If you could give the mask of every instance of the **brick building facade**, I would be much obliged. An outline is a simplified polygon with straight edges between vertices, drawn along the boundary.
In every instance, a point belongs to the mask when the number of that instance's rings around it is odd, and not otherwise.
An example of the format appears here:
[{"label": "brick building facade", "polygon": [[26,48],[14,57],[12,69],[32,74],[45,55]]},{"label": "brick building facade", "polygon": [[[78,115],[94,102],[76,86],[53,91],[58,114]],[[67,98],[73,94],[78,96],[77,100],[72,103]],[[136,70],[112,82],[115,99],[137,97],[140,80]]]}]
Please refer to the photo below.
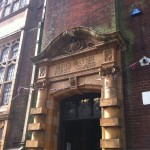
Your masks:
[{"label": "brick building facade", "polygon": [[[1,122],[0,129],[0,149],[13,149],[21,147],[21,142],[24,142],[24,137],[23,133],[26,113],[27,109],[28,97],[29,92],[28,88],[30,87],[32,70],[32,64],[30,60],[31,57],[34,56],[36,44],[37,35],[39,23],[41,20],[43,8],[43,1],[29,0],[1,0],[0,3],[0,73],[0,92],[1,90],[0,99],[0,124]],[[23,87],[27,88],[24,94],[17,96],[19,87]]]},{"label": "brick building facade", "polygon": [[[143,105],[142,96],[142,92],[149,91],[150,87],[149,76],[150,67],[149,66],[138,67],[134,70],[123,71],[124,87],[124,103],[125,113],[126,139],[126,143],[127,149],[138,149],[142,150],[150,148],[149,140],[150,138],[149,134],[150,132],[149,127],[150,121],[149,116],[150,112],[149,109],[150,105]],[[118,7],[119,17],[119,29],[124,37],[127,46],[126,50],[122,52],[122,67],[125,68],[135,62],[139,61],[143,56],[150,57],[149,46],[150,39],[149,32],[150,32],[149,25],[149,12],[150,12],[148,8],[150,5],[149,1],[126,1],[124,0],[119,3]],[[142,14],[135,16],[131,16],[132,11],[135,7],[139,8],[142,12]]]},{"label": "brick building facade", "polygon": [[[150,105],[145,105],[143,101],[145,97],[142,97],[143,92],[148,92],[150,88],[149,65],[140,66],[139,60],[144,56],[150,57],[149,47],[150,34],[149,23],[150,25],[149,12],[150,1],[142,0],[138,1],[132,0],[128,1],[122,0],[45,0],[46,8],[46,14],[45,12],[44,1],[31,0],[28,5],[18,10],[7,16],[1,19],[0,26],[2,26],[0,30],[2,36],[0,40],[1,48],[1,56],[5,47],[13,48],[13,46],[19,42],[20,54],[16,60],[9,60],[5,63],[1,62],[1,67],[12,63],[17,65],[15,80],[2,82],[2,88],[6,84],[12,82],[13,86],[10,101],[17,93],[18,86],[29,87],[30,83],[34,85],[34,92],[30,89],[29,94],[26,90],[27,97],[20,96],[13,101],[8,103],[8,107],[1,106],[1,125],[4,131],[1,146],[6,145],[6,148],[19,147],[22,138],[23,144],[26,139],[26,149],[32,149],[63,150],[72,147],[73,150],[78,149],[74,145],[79,145],[84,149],[90,149],[92,144],[95,149],[98,148],[96,143],[93,143],[97,140],[94,135],[90,146],[90,138],[86,138],[85,132],[92,136],[92,133],[88,132],[90,128],[97,128],[91,131],[96,134],[101,141],[97,144],[104,149],[150,150],[149,140],[150,136],[149,126],[150,122]],[[93,113],[97,110],[96,101],[100,96],[99,105],[101,115],[95,117]],[[83,139],[77,136],[78,142],[74,142],[75,133],[70,130],[79,131]],[[70,101],[72,105],[76,107],[76,113],[72,114],[75,110],[67,103],[64,111],[63,105],[66,101]],[[130,15],[136,7],[142,12],[135,16]],[[42,17],[42,23],[41,34],[37,34],[38,30],[38,24]],[[14,17],[22,19],[27,18],[23,21],[18,21],[18,25],[13,24]],[[92,110],[89,119],[86,115],[89,109]],[[74,119],[66,118],[70,115],[76,115]],[[31,58],[35,65],[32,70],[32,64],[29,58]],[[2,32],[6,27],[8,23],[7,32],[9,33]],[[90,109],[86,104],[90,103]],[[30,109],[30,121],[28,114]],[[95,98],[92,101],[89,97]],[[82,142],[86,139],[89,142]],[[7,3],[5,7],[10,6]],[[37,56],[34,57],[34,51]],[[4,8],[2,13],[5,14]],[[97,126],[100,122],[99,129]],[[78,105],[75,101],[79,101]],[[79,125],[83,130],[79,129]],[[77,100],[72,100],[77,97]],[[25,129],[28,128],[28,133]]]},{"label": "brick building facade", "polygon": [[[96,0],[92,1],[81,0],[77,1],[72,0],[70,1],[58,1],[48,0],[47,3],[46,20],[45,20],[43,37],[42,42],[42,47],[41,51],[44,51],[49,44],[56,36],[65,31],[71,30],[73,28],[81,26],[87,27],[95,31],[100,34],[102,33],[105,34],[114,32],[119,30],[124,39],[125,45],[121,51],[122,66],[123,88],[123,102],[124,106],[125,126],[125,137],[126,149],[150,149],[149,140],[149,105],[143,105],[142,92],[149,91],[150,86],[149,79],[149,66],[141,67],[139,63],[136,69],[129,68],[132,63],[139,61],[143,56],[149,57],[149,30],[149,2],[145,1],[124,1],[126,0],[118,1],[113,0],[109,1],[100,1]],[[142,11],[142,14],[135,16],[131,16],[132,11],[137,7]]]},{"label": "brick building facade", "polygon": [[[67,41],[67,35],[71,35],[75,36],[76,32],[83,38],[82,28],[88,28],[90,34],[92,29],[98,34],[97,37],[103,34],[107,49],[110,46],[106,44],[111,38],[106,38],[108,34],[112,34],[119,30],[124,42],[120,50],[120,54],[117,54],[116,59],[118,59],[117,63],[119,66],[119,55],[121,56],[121,62],[120,75],[122,78],[123,84],[121,89],[122,93],[120,93],[122,97],[118,95],[116,97],[123,100],[118,102],[123,104],[119,106],[115,102],[113,95],[114,91],[106,93],[106,88],[104,91],[104,96],[101,88],[101,94],[102,94],[100,102],[101,113],[100,125],[102,130],[101,143],[100,141],[101,148],[106,149],[112,148],[113,149],[119,148],[123,149],[132,150],[137,149],[142,150],[150,148],[149,139],[150,139],[149,134],[149,105],[144,105],[144,97],[142,97],[143,92],[148,92],[150,87],[149,78],[149,65],[141,66],[139,62],[144,56],[149,57],[149,15],[149,7],[150,3],[144,0],[138,1],[128,1],[124,0],[120,1],[114,0],[107,1],[100,0],[102,1],[95,0],[89,1],[85,0],[57,1],[49,0],[47,2],[47,6],[43,32],[41,52],[38,56],[33,59],[34,62],[40,70],[45,64],[47,67],[49,74],[45,76],[47,81],[43,81],[49,84],[49,89],[57,90],[52,95],[49,90],[47,94],[51,95],[48,99],[47,103],[53,103],[49,99],[54,99],[54,105],[60,105],[55,103],[61,96],[63,100],[63,95],[59,94],[64,92],[66,95],[71,96],[69,92],[64,91],[58,92],[54,79],[50,79],[54,76],[49,71],[54,69],[53,65],[53,61],[47,61],[57,57],[57,55],[63,58],[63,52],[65,44],[69,43],[71,41]],[[58,108],[49,107],[49,104],[45,107],[37,102],[36,107],[31,111],[34,118],[33,124],[29,124],[29,129],[32,134],[31,140],[26,143],[26,147],[39,147],[49,149],[56,149],[59,135],[56,131],[50,129],[51,137],[44,133],[47,132],[48,125],[57,129],[56,125],[51,125],[48,121],[49,116],[54,122],[57,113],[59,114]],[[41,105],[41,109],[47,108],[46,120],[41,123],[40,118],[36,113]],[[73,74],[77,79],[77,87],[80,91],[80,75]],[[39,124],[46,126],[42,131],[39,127],[37,130],[37,118],[39,118]],[[134,9],[138,8],[141,12],[137,15],[132,15]],[[121,125],[113,120],[113,124],[111,119],[117,118],[117,117],[121,119]],[[38,94],[38,101],[43,101],[41,96],[43,92],[39,91]],[[90,78],[83,84],[87,84],[92,81],[94,86],[93,77]],[[43,138],[38,138],[38,131],[43,134]],[[41,78],[37,77],[37,83],[43,82]],[[61,69],[59,75],[63,75],[65,70]],[[64,78],[63,81],[56,83],[61,86],[62,82],[66,82]],[[55,115],[50,116],[50,109]],[[118,106],[120,111],[116,115],[117,108]],[[52,64],[52,68],[47,65],[51,62]],[[59,120],[56,124],[61,127]],[[119,82],[117,81],[118,90],[119,92]],[[54,143],[48,142],[49,137],[52,142]],[[35,140],[39,144],[35,145]],[[66,77],[70,78],[69,73]],[[76,60],[76,56],[72,59]],[[59,76],[58,80],[62,80]],[[124,116],[120,116],[121,112]],[[112,85],[111,89],[113,89],[113,82]],[[121,130],[118,130],[118,125]],[[59,67],[64,66],[60,64]],[[44,139],[46,135],[47,140]],[[61,39],[64,44],[61,43]],[[61,61],[65,63],[65,60]],[[85,92],[88,89],[84,89]],[[37,131],[34,131],[35,127]]]}]

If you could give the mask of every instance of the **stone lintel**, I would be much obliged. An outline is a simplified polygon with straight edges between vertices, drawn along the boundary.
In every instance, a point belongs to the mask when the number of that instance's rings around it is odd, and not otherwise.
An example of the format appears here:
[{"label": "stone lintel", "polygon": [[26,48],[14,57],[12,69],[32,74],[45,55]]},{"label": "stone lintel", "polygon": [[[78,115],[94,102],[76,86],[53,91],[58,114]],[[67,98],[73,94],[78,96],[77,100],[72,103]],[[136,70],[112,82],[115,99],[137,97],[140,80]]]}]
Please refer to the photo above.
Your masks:
[{"label": "stone lintel", "polygon": [[107,99],[101,99],[100,102],[100,107],[104,107],[115,106],[120,106],[119,99],[117,98],[109,98]]},{"label": "stone lintel", "polygon": [[40,108],[31,108],[30,113],[30,114],[35,115],[43,115],[47,114],[47,109],[42,107],[38,107]]},{"label": "stone lintel", "polygon": [[43,148],[44,146],[44,142],[43,141],[33,140],[27,140],[26,143],[26,148]]},{"label": "stone lintel", "polygon": [[100,143],[101,148],[110,148],[108,149],[112,148],[110,149],[117,149],[115,148],[119,149],[117,148],[122,148],[121,140],[119,139],[102,139],[101,138]]},{"label": "stone lintel", "polygon": [[28,125],[28,130],[31,131],[41,130],[45,130],[45,125],[42,123],[33,123]]},{"label": "stone lintel", "polygon": [[101,118],[100,121],[100,125],[103,127],[110,127],[112,126],[116,127],[120,126],[121,122],[120,124],[120,119],[116,117],[117,118]]}]

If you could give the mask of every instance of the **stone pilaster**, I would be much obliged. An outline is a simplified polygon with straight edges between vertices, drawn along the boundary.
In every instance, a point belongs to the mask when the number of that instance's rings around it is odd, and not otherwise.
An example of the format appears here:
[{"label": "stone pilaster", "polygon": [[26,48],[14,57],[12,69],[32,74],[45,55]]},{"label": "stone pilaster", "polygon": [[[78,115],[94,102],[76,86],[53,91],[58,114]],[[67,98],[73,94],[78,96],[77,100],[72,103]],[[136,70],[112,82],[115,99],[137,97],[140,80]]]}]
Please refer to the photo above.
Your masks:
[{"label": "stone pilaster", "polygon": [[26,147],[29,148],[41,148],[41,150],[44,146],[44,136],[45,132],[44,132],[46,127],[45,126],[46,118],[45,114],[47,113],[46,105],[47,99],[47,88],[42,88],[38,90],[37,100],[36,104],[36,108],[32,108],[31,110],[31,114],[34,115],[34,119],[33,123],[29,124],[28,127],[28,131],[29,129],[32,133],[31,140],[27,141],[26,143]]},{"label": "stone pilaster", "polygon": [[123,149],[122,138],[121,140],[122,134],[122,129],[121,131],[123,118],[122,113],[122,111],[120,103],[121,103],[120,98],[120,92],[121,88],[119,83],[118,85],[119,79],[119,78],[116,80],[114,80],[112,75],[111,75],[104,77],[104,95],[102,99],[101,100],[100,105],[102,109],[103,114],[101,119],[100,120],[100,124],[102,128],[102,132],[103,132],[102,138],[100,142],[101,144],[101,148],[105,149],[103,150],[110,149]]}]

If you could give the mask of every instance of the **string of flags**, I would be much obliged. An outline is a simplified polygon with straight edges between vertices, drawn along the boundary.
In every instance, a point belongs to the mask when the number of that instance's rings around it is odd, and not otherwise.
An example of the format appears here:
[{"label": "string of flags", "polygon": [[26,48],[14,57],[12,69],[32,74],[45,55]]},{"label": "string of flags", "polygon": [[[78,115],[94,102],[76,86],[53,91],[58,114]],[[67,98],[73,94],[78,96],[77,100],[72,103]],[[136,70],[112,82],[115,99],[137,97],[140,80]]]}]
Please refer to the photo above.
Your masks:
[{"label": "string of flags", "polygon": [[29,91],[30,89],[31,88],[22,87],[24,86],[19,86],[17,90],[17,95],[11,100],[13,100],[19,96],[24,94],[26,92],[24,91]]},{"label": "string of flags", "polygon": [[150,58],[149,58],[145,56],[143,56],[139,61],[135,62],[128,67],[126,68],[129,69],[134,70],[140,65],[141,66],[145,66],[150,64]]},{"label": "string of flags", "polygon": [[[127,67],[121,70],[120,70],[116,68],[112,68],[110,75],[111,73],[112,75],[114,80],[116,80],[116,79],[120,72],[122,72],[126,70],[135,70],[139,65],[142,66],[150,65],[150,58],[149,58],[145,56],[144,55],[141,59],[136,62],[133,63]],[[24,94],[26,92],[24,91],[28,91],[31,89],[26,87],[20,86],[19,86],[17,91],[17,95],[12,99],[18,98],[17,97]],[[101,80],[102,76],[106,76],[107,74],[106,75],[102,75],[100,71],[99,70],[99,74],[100,78],[95,80]],[[58,89],[50,89],[50,91],[54,91]],[[89,81],[86,83],[91,83],[93,81]],[[82,83],[80,86],[86,84],[84,83]],[[32,88],[33,90],[35,89],[33,88]],[[108,71],[107,73],[109,74]]]},{"label": "string of flags", "polygon": [[141,66],[145,66],[150,64],[150,58],[149,58],[145,56],[144,55],[141,59],[136,62],[133,63],[127,67],[123,69],[120,69],[116,66],[109,68],[102,68],[99,70],[99,74],[100,78],[96,80],[101,80],[102,77],[108,75],[112,75],[114,80],[116,80],[116,79],[119,74],[120,73],[127,70],[133,70],[137,69],[137,67]]}]

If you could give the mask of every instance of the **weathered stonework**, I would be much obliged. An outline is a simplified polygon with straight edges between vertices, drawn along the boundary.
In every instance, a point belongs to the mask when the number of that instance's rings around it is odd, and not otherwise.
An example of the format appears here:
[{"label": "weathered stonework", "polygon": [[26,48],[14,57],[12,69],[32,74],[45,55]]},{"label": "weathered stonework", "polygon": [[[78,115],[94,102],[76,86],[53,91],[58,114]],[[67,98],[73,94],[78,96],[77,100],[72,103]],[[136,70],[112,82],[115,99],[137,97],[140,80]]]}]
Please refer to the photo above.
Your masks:
[{"label": "weathered stonework", "polygon": [[[100,124],[102,129],[102,133],[101,148],[106,149],[116,149],[118,148],[125,149],[124,127],[123,106],[119,104],[121,104],[123,100],[122,95],[122,77],[119,75],[114,81],[113,75],[118,73],[121,63],[120,53],[120,49],[117,45],[123,46],[123,42],[121,37],[118,32],[107,35],[109,39],[106,44],[104,41],[106,39],[100,38],[103,36],[97,34],[93,31],[86,28],[81,27],[65,32],[68,34],[63,33],[51,42],[45,50],[37,56],[32,59],[36,65],[41,68],[47,64],[47,75],[42,79],[40,75],[36,80],[38,90],[38,94],[37,98],[36,107],[31,109],[31,113],[34,117],[33,123],[28,125],[28,130],[32,131],[32,135],[31,140],[26,142],[26,147],[34,149],[34,148],[38,148],[50,150],[57,150],[58,145],[58,141],[60,117],[60,103],[62,99],[72,96],[72,95],[92,92],[96,92],[101,93],[101,97],[100,104],[102,115],[100,119]],[[63,43],[68,43],[73,41],[68,41],[67,37],[70,37],[70,32],[75,34],[78,32],[82,38],[86,40],[87,35],[96,41],[96,44],[89,47],[78,48],[73,50],[70,54],[66,54],[66,50],[61,47]],[[51,53],[55,47],[56,53]],[[43,114],[43,110],[47,110],[47,112]],[[43,145],[36,143],[42,143],[39,141],[43,141]],[[63,51],[58,51],[59,48],[63,49]],[[96,80],[101,76],[101,80]],[[103,68],[106,68],[102,71],[99,71]],[[56,48],[55,45],[61,46]],[[109,146],[105,146],[109,143]],[[35,143],[33,145],[30,143]]]}]

